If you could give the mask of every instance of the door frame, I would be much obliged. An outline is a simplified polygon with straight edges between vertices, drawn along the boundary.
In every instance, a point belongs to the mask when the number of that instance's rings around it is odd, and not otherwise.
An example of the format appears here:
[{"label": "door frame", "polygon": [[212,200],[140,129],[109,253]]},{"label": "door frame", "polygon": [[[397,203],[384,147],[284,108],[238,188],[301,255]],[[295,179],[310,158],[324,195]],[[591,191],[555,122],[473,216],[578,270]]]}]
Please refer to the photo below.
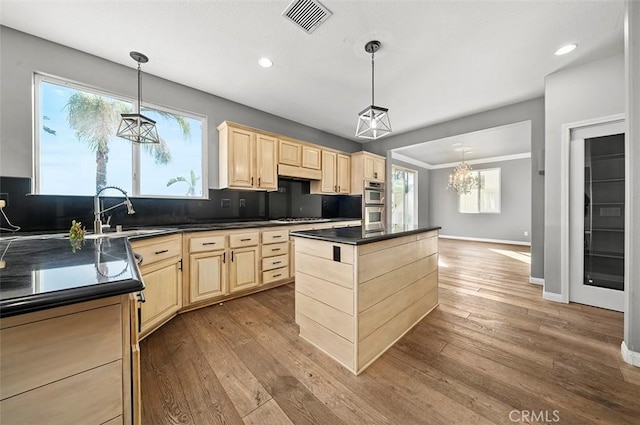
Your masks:
[{"label": "door frame", "polygon": [[[564,303],[569,303],[570,271],[570,177],[570,151],[571,135],[572,131],[587,127],[612,124],[625,121],[625,114],[617,114],[613,115],[570,123],[563,124],[561,128],[561,142],[560,163],[561,161],[560,176],[561,202],[560,207],[561,211],[560,224],[560,244],[561,252],[560,265],[561,287],[560,301]],[[625,294],[628,288],[625,286]]]}]

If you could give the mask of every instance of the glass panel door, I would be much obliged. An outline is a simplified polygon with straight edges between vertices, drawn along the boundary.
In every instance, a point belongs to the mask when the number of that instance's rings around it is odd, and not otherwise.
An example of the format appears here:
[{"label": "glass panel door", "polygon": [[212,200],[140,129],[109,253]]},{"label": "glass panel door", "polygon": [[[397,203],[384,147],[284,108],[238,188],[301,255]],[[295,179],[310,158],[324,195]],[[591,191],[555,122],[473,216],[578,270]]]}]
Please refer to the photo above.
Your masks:
[{"label": "glass panel door", "polygon": [[625,176],[624,133],[608,136],[585,139],[585,171],[584,182],[585,186],[584,207],[584,283],[586,285],[624,291],[624,238]]},{"label": "glass panel door", "polygon": [[418,225],[417,196],[417,172],[402,167],[392,166],[392,201],[391,205],[392,215],[392,225],[395,227],[412,227]]}]

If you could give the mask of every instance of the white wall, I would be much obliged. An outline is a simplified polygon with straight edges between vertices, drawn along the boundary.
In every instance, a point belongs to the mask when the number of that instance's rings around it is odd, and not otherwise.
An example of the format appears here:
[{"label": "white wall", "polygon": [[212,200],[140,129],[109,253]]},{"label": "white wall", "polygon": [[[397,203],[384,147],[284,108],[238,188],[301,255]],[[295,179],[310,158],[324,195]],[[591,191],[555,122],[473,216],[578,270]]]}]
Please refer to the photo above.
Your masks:
[{"label": "white wall", "polygon": [[561,294],[561,251],[560,247],[561,231],[561,198],[560,187],[561,163],[560,159],[561,145],[561,129],[562,125],[601,117],[624,113],[624,54],[618,54],[607,58],[550,74],[545,79],[545,215],[544,266],[545,292]]}]

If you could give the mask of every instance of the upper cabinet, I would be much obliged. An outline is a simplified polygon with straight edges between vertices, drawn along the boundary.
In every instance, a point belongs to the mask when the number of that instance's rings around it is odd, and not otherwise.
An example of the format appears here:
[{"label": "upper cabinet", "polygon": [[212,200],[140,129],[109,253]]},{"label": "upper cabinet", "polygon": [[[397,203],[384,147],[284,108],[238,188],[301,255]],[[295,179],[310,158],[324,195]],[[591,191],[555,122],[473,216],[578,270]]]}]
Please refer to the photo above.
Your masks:
[{"label": "upper cabinet", "polygon": [[335,194],[350,194],[350,181],[351,159],[348,155],[327,150],[322,150],[321,154],[322,166],[321,181],[312,181],[310,188],[312,193]]},{"label": "upper cabinet", "polygon": [[281,164],[289,165],[298,167],[301,166],[302,160],[302,144],[287,140],[278,140],[279,152],[279,159],[278,163]]},{"label": "upper cabinet", "polygon": [[312,180],[321,180],[321,149],[318,147],[291,140],[283,139],[279,139],[278,142],[279,149],[278,174],[283,176],[294,177]]},{"label": "upper cabinet", "polygon": [[319,170],[321,169],[321,150],[319,147],[315,147],[304,145],[302,145],[302,162],[301,166],[304,168]]},{"label": "upper cabinet", "polygon": [[363,184],[364,180],[370,180],[382,182],[385,182],[386,164],[386,158],[364,151],[351,154],[351,166],[352,170],[351,181],[351,194],[362,194],[363,190]]},{"label": "upper cabinet", "polygon": [[277,190],[277,139],[225,121],[218,127],[219,133],[219,188]]}]

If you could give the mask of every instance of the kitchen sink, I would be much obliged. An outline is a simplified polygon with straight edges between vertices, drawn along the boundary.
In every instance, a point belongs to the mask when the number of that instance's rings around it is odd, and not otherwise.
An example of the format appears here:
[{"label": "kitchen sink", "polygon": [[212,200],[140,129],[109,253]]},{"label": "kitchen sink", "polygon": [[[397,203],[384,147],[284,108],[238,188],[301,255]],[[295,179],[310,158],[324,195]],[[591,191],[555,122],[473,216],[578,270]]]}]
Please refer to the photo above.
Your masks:
[{"label": "kitchen sink", "polygon": [[162,233],[175,230],[170,228],[155,228],[153,229],[135,229],[125,230],[118,232],[111,232],[100,234],[86,234],[84,239],[114,238],[123,237],[139,236],[151,234]]}]

